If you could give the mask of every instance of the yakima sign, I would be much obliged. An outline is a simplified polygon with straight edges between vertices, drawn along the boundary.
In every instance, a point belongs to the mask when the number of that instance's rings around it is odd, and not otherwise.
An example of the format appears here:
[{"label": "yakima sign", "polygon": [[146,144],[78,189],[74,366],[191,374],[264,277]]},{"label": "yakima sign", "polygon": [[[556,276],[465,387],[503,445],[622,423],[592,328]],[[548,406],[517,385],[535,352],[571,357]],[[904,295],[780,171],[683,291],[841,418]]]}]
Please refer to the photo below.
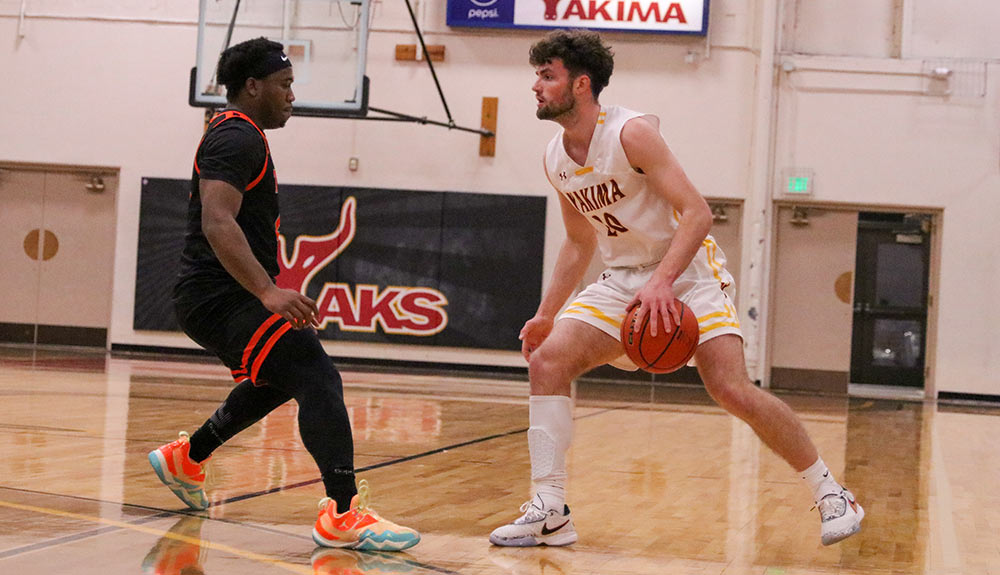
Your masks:
[{"label": "yakima sign", "polygon": [[702,35],[706,33],[710,0],[452,0],[448,0],[447,25],[453,26],[511,28],[564,28],[579,27],[600,30],[628,31]]}]

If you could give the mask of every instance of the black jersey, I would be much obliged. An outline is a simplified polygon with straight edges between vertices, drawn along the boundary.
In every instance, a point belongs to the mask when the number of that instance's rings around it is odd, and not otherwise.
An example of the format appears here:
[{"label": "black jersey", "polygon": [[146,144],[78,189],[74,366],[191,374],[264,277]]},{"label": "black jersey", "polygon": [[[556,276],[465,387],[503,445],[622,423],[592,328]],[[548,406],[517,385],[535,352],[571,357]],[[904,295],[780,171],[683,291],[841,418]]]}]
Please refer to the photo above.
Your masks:
[{"label": "black jersey", "polygon": [[212,118],[196,153],[187,218],[187,227],[180,274],[174,296],[195,296],[200,299],[237,291],[243,288],[225,269],[217,257],[203,232],[201,223],[202,211],[199,189],[200,179],[224,181],[244,193],[236,221],[243,232],[256,259],[273,279],[280,271],[277,259],[277,234],[279,222],[279,212],[276,177],[266,137],[250,118],[239,112],[231,110],[220,113]]}]

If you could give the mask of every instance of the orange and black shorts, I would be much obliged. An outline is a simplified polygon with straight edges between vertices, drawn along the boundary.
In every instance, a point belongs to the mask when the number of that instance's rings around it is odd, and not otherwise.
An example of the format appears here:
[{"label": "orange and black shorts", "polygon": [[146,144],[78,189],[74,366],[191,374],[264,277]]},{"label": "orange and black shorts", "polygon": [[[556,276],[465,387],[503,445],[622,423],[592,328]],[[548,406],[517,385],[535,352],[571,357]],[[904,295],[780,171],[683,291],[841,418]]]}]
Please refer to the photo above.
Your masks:
[{"label": "orange and black shorts", "polygon": [[[274,346],[280,339],[290,337],[318,337],[312,330],[293,330],[289,322],[268,310],[252,294],[241,295],[202,301],[195,304],[177,302],[176,307],[177,318],[184,332],[194,341],[220,358],[229,369],[236,382],[250,381],[255,385],[267,384],[260,375],[263,364],[272,354]],[[271,361],[282,360],[279,356]]]}]

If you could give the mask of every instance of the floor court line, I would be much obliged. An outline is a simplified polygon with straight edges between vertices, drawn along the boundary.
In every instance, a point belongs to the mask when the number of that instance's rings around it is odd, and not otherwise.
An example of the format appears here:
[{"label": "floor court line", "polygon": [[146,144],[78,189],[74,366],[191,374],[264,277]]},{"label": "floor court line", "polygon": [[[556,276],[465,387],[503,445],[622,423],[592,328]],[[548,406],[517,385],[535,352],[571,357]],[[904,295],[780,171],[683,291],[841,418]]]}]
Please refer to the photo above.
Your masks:
[{"label": "floor court line", "polygon": [[0,507],[6,507],[26,511],[99,523],[114,527],[147,533],[162,538],[168,538],[197,545],[257,562],[268,564],[290,572],[306,575],[313,575],[312,567],[290,563],[253,552],[196,538],[115,520],[91,516],[54,509],[13,503],[0,500]]},{"label": "floor court line", "polygon": [[106,505],[114,505],[134,508],[152,512],[177,515],[187,514],[179,511],[137,504],[105,500],[75,495],[54,493],[22,488],[6,486],[0,486],[0,490],[5,490],[28,494],[60,498],[68,499],[72,499]]},{"label": "floor court line", "polygon": [[[72,499],[107,505],[115,505],[125,508],[131,508],[154,512],[155,514],[138,518],[126,523],[140,524],[158,519],[170,517],[198,517],[208,520],[294,538],[301,538],[300,535],[277,529],[270,528],[266,526],[215,517],[209,517],[187,509],[171,510],[131,503],[120,503],[73,495],[57,494],[26,489],[0,486],[0,489],[22,493],[68,499]],[[15,555],[40,548],[59,545],[66,538],[57,538],[46,541],[6,550],[0,553],[0,558]],[[98,535],[108,532],[121,530],[117,527],[106,527],[76,534],[72,538],[76,540]]]},{"label": "floor court line", "polygon": [[[206,520],[219,522],[299,539],[306,537],[262,526],[218,518],[207,517],[191,513],[167,511],[125,522],[111,520],[44,507],[30,506],[0,500],[0,506],[10,507],[59,516],[68,517],[106,524],[106,526],[71,535],[6,550],[0,553],[0,560],[38,550],[47,549],[90,538],[127,529],[133,530],[196,544],[219,551],[225,551],[252,560],[265,556],[223,545],[213,544],[204,540],[175,534],[168,531],[144,527],[139,528],[142,524],[173,516],[201,517]],[[451,575],[461,575],[459,572],[407,558],[376,551],[349,550],[356,553],[390,557],[394,560],[421,569]],[[120,504],[124,507],[132,507],[144,509],[156,509],[132,504]],[[97,500],[72,496],[52,495],[56,497],[69,497],[91,501]],[[281,567],[279,559],[266,561]],[[18,491],[29,491],[4,487],[3,489]],[[312,573],[311,570],[302,571],[294,570],[294,572]]]},{"label": "floor court line", "polygon": [[[122,530],[124,528],[117,526],[106,526],[70,535],[13,548],[0,552],[0,560],[33,551],[55,547],[65,544]],[[139,525],[159,519],[170,517],[177,514],[167,511],[139,518],[124,523]],[[0,500],[0,504],[7,503]]]},{"label": "floor court line", "polygon": [[[13,548],[0,552],[0,560],[38,550],[56,547],[64,544],[89,538],[112,532],[120,531],[121,528],[114,526],[107,526],[75,534]],[[4,503],[0,500],[0,504]]]}]

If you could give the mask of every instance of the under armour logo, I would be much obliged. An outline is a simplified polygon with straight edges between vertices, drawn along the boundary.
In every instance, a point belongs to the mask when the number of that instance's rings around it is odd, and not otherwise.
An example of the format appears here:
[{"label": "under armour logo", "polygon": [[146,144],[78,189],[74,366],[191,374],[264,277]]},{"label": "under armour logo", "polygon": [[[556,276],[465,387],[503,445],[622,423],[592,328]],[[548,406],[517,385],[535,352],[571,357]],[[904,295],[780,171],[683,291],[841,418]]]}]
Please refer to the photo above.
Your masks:
[{"label": "under armour logo", "polygon": [[564,181],[568,179],[568,175],[566,171],[563,171],[559,173],[559,176],[560,180]]}]

